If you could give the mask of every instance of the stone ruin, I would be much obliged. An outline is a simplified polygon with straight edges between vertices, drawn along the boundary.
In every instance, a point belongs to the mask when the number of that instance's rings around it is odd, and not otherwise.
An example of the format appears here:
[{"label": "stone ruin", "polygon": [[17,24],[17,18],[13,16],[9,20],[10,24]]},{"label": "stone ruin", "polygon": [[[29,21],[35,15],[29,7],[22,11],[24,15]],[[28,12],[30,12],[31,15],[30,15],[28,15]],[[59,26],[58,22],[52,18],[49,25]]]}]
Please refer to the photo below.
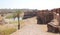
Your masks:
[{"label": "stone ruin", "polygon": [[23,19],[31,18],[32,17],[36,16],[36,14],[35,10],[31,11],[28,11],[24,12],[24,16]]},{"label": "stone ruin", "polygon": [[60,32],[60,13],[59,15],[60,8],[58,9],[53,9],[54,17],[54,18],[51,22],[47,24],[48,30],[49,32],[53,32],[58,33]]},{"label": "stone ruin", "polygon": [[56,8],[58,9],[46,10],[41,10],[37,12],[37,24],[47,24],[47,28],[49,32],[57,32],[55,33],[60,32],[60,8]]},{"label": "stone ruin", "polygon": [[53,13],[51,11],[47,10],[41,10],[37,12],[37,24],[46,24],[50,22],[53,18]]}]

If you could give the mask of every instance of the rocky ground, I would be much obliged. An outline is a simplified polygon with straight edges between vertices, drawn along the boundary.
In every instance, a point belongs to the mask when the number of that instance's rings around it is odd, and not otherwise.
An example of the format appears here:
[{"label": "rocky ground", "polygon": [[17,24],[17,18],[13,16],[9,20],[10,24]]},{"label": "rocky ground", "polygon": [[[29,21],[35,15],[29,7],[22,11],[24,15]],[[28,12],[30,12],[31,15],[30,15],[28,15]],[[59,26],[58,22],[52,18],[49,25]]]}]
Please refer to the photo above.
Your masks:
[{"label": "rocky ground", "polygon": [[23,26],[25,27],[23,27],[19,30],[11,34],[12,35],[60,35],[59,33],[55,33],[47,32],[47,25],[41,25],[37,24],[37,22],[36,17],[32,17],[34,18],[30,18],[23,20],[25,25]]}]

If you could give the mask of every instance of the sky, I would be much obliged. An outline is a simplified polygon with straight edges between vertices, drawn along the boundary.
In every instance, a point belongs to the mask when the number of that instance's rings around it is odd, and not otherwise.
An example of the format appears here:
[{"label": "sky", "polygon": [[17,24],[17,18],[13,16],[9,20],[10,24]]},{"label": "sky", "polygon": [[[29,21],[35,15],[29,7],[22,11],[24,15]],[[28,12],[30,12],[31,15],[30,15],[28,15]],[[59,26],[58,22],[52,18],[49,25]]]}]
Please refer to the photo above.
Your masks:
[{"label": "sky", "polygon": [[18,9],[41,9],[39,10],[44,9],[51,9],[56,8],[60,8],[60,0],[0,0],[0,9],[3,8],[4,9],[5,8],[10,9],[8,8],[15,9],[17,8]]}]

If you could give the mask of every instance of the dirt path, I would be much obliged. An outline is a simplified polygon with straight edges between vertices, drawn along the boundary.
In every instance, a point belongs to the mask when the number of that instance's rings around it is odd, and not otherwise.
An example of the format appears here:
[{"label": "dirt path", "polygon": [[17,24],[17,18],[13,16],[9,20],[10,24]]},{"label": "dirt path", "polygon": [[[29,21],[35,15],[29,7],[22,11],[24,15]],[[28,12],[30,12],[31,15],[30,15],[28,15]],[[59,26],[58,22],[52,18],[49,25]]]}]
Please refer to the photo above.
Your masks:
[{"label": "dirt path", "polygon": [[25,26],[19,30],[15,32],[12,34],[10,35],[58,35],[60,34],[51,33],[47,32],[47,25],[39,25],[35,23],[37,22],[35,17],[34,17],[32,18],[31,18],[24,20]]}]

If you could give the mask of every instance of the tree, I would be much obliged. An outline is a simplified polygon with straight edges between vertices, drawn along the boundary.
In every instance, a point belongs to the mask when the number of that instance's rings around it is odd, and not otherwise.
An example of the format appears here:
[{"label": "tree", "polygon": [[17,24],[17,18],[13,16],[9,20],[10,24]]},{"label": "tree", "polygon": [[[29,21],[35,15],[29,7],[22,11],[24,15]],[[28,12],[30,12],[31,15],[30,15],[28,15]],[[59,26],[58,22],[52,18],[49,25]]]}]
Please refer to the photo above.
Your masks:
[{"label": "tree", "polygon": [[20,28],[20,20],[19,20],[21,16],[22,12],[21,10],[17,10],[14,14],[14,18],[17,17],[18,19],[18,31]]}]

